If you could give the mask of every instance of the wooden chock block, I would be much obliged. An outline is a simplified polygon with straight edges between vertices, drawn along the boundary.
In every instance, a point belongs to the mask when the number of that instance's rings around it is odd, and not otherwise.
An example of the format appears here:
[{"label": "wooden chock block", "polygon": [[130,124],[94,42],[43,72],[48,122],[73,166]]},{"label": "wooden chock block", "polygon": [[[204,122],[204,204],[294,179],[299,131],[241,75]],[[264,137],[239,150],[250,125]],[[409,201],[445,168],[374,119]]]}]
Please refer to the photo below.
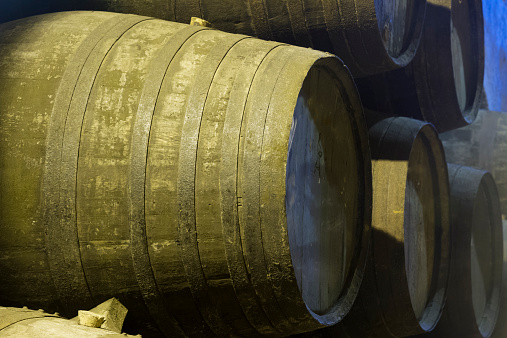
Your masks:
[{"label": "wooden chock block", "polygon": [[90,311],[80,310],[78,312],[79,325],[87,326],[88,327],[99,328],[105,321],[105,317],[99,314]]},{"label": "wooden chock block", "polygon": [[126,307],[121,304],[116,298],[111,298],[92,309],[88,312],[92,312],[104,317],[105,319],[100,327],[114,332],[121,333],[124,320],[128,311]]}]

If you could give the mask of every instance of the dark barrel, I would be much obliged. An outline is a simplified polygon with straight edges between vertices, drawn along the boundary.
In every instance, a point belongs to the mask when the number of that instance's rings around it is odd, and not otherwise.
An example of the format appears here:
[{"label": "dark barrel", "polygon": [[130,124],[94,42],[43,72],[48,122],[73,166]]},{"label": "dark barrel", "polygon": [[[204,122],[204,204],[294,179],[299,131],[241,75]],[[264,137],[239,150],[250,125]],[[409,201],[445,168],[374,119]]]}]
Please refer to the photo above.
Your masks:
[{"label": "dark barrel", "polygon": [[189,24],[191,17],[199,17],[212,23],[213,27],[227,32],[236,33],[312,48],[336,54],[341,58],[355,76],[363,76],[382,72],[407,65],[414,57],[422,31],[426,4],[426,0],[262,0],[85,0],[75,1],[49,0],[53,4],[50,9],[60,8],[60,10],[72,9],[103,10],[150,16]]},{"label": "dark barrel", "polygon": [[[499,196],[505,236],[507,213],[507,157],[504,155],[507,154],[507,114],[488,110],[480,110],[477,118],[475,122],[469,126],[447,132],[440,135],[442,140],[448,161],[459,164],[483,169],[489,171],[492,175],[495,181]],[[503,265],[504,277],[502,283],[502,292],[499,316],[492,337],[497,338],[502,338],[507,336],[507,322],[503,319],[507,314],[507,256],[506,245],[504,240],[504,267]]]},{"label": "dark barrel", "polygon": [[482,0],[428,0],[425,25],[418,50],[413,60],[406,68],[360,80],[358,84],[365,107],[400,116],[408,116],[430,122],[441,132],[467,125],[475,120],[480,104],[480,99],[483,88],[484,66],[484,34],[482,4]]},{"label": "dark barrel", "polygon": [[361,282],[369,242],[371,215],[371,165],[360,100],[349,72],[334,55],[209,29],[138,16],[101,12],[63,12],[14,21],[0,26],[0,230],[0,305],[42,308],[74,317],[76,309],[90,308],[115,295],[130,311],[125,324],[155,336],[156,327],[167,336],[289,335],[337,323],[349,310]]},{"label": "dark barrel", "polygon": [[497,319],[500,303],[503,257],[503,246],[502,223],[499,199],[494,180],[488,172],[460,165],[448,164],[451,193],[452,235],[453,239],[450,277],[446,303],[441,319],[433,332],[423,337],[488,337],[492,334]]}]

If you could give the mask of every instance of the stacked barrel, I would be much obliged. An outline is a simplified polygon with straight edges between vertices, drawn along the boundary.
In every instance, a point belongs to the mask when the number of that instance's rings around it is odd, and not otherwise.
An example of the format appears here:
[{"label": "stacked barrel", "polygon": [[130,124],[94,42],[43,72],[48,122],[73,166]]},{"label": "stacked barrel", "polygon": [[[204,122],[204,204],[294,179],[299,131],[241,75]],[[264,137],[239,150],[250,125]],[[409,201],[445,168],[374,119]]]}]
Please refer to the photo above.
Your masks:
[{"label": "stacked barrel", "polygon": [[507,200],[502,170],[460,159],[448,133],[467,133],[459,127],[475,128],[482,93],[484,46],[481,0],[245,0],[93,0],[60,2],[55,0],[38,7],[26,2],[0,5],[0,92],[0,306],[40,308],[69,317],[114,296],[129,309],[124,331],[149,337],[269,336],[350,337],[488,337],[493,333],[501,304],[503,242],[501,201]]}]

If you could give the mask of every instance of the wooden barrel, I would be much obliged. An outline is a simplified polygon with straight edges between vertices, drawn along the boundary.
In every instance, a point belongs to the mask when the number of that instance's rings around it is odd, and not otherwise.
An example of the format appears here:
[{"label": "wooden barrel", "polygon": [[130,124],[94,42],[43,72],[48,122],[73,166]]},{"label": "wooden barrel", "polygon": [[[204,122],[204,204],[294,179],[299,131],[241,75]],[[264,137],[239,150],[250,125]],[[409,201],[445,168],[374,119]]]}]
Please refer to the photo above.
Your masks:
[{"label": "wooden barrel", "polygon": [[483,88],[484,66],[484,32],[481,0],[428,0],[426,20],[419,48],[411,64],[405,68],[358,81],[363,103],[366,107],[399,116],[408,116],[430,122],[441,132],[461,127],[474,121],[478,112]]},{"label": "wooden barrel", "polygon": [[[505,155],[507,152],[507,114],[499,112],[484,110],[480,110],[477,118],[475,122],[469,126],[447,132],[440,135],[443,143],[446,154],[446,158],[454,163],[480,168],[489,171],[495,180],[499,196],[503,221],[507,218],[507,159]],[[502,297],[499,318],[492,337],[499,338],[504,338],[507,334],[507,322],[501,319],[507,315],[507,274],[505,274],[507,270],[507,250],[504,242],[504,276],[502,283]],[[506,234],[504,226],[504,236]]]},{"label": "wooden barrel", "polygon": [[477,119],[473,124],[459,129],[447,132],[440,135],[445,150],[447,161],[454,163],[474,167],[489,171],[495,180],[501,204],[503,219],[507,219],[507,157],[504,155],[507,154],[507,114],[499,112],[484,110],[480,110]]},{"label": "wooden barrel", "polygon": [[372,248],[360,292],[352,309],[341,323],[333,327],[320,330],[320,337],[404,337],[432,330],[440,317],[446,296],[451,245],[449,205],[449,189],[447,171],[443,150],[435,129],[429,124],[402,117],[398,118],[383,118],[370,124],[370,143],[372,151],[373,188]]},{"label": "wooden barrel", "polygon": [[42,309],[37,311],[24,308],[0,307],[0,336],[5,337],[57,338],[80,337],[92,338],[101,337],[115,338],[128,337],[135,337],[127,334],[119,334],[109,330],[81,325],[76,322],[60,317],[56,314],[45,313]]},{"label": "wooden barrel", "polygon": [[287,335],[337,323],[348,310],[356,296],[364,268],[370,232],[371,168],[366,130],[359,98],[349,72],[334,55],[228,33],[138,16],[99,12],[64,12],[10,22],[0,26],[0,176],[1,182],[0,303],[9,306],[41,307],[74,317],[77,308],[90,308],[115,295],[129,310],[125,325],[137,317],[141,325],[133,332],[155,328],[152,320],[165,335]]},{"label": "wooden barrel", "polygon": [[492,334],[496,322],[500,304],[503,256],[503,245],[502,224],[499,199],[494,180],[488,172],[460,165],[448,164],[451,193],[452,235],[452,253],[449,285],[446,302],[441,319],[433,332],[420,337],[488,337]]},{"label": "wooden barrel", "polygon": [[231,0],[91,0],[73,1],[69,0],[58,6],[63,9],[71,7],[75,9],[102,10],[150,16],[189,24],[191,17],[200,17],[212,23],[215,28],[228,32],[242,34],[316,49],[334,53],[340,57],[355,76],[363,76],[387,71],[407,65],[414,57],[422,31],[426,4],[426,0],[341,0],[247,0],[243,1]]},{"label": "wooden barrel", "polygon": [[444,306],[447,290],[451,250],[450,205],[448,173],[443,150],[436,131],[430,124],[403,117],[387,117],[369,112],[367,116],[369,127],[369,137],[372,154],[373,186],[372,247],[368,257],[367,266],[359,294],[352,308],[343,321],[334,326],[303,334],[302,337],[347,337],[351,338],[366,337],[404,337],[431,331],[438,322]]}]

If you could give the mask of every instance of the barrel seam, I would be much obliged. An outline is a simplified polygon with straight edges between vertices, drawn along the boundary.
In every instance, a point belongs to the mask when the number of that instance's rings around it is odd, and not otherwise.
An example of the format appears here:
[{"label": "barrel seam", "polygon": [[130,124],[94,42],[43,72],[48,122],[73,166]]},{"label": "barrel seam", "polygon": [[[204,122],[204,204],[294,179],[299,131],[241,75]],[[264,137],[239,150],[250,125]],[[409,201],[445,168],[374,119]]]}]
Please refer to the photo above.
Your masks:
[{"label": "barrel seam", "polygon": [[144,301],[151,315],[165,334],[172,335],[177,334],[184,337],[183,331],[174,316],[170,315],[166,304],[161,295],[154,273],[149,254],[146,226],[146,214],[145,206],[146,186],[147,164],[149,152],[149,142],[155,110],[162,85],[167,75],[167,71],[173,59],[187,41],[197,33],[205,29],[204,27],[188,26],[181,30],[162,47],[148,72],[139,102],[134,124],[134,131],[132,135],[130,159],[131,166],[128,179],[129,209],[130,250],[132,257],[133,266],[138,284]]},{"label": "barrel seam", "polygon": [[177,190],[177,198],[179,207],[178,228],[181,245],[181,258],[184,263],[185,274],[192,294],[205,321],[216,335],[232,335],[231,325],[226,324],[214,305],[211,298],[206,277],[202,267],[198,245],[198,235],[196,229],[195,190],[196,170],[199,134],[205,105],[210,88],[220,65],[231,49],[240,41],[251,37],[239,35],[233,36],[232,42],[230,34],[217,42],[215,47],[200,67],[200,71],[211,66],[210,72],[202,72],[196,80],[195,85],[188,98],[184,116],[180,146],[180,158],[178,167]]},{"label": "barrel seam", "polygon": [[[233,213],[235,221],[238,239],[235,241],[237,241],[240,252],[238,261],[244,263],[240,266],[243,268],[244,274],[248,279],[250,283],[250,290],[255,298],[255,303],[267,320],[273,329],[281,333],[266,312],[259,297],[256,292],[254,287],[251,284],[251,278],[247,267],[247,263],[243,254],[244,250],[239,219],[239,213],[238,209],[242,204],[238,195],[239,183],[238,184],[239,170],[239,157],[242,131],[244,118],[245,106],[251,91],[252,81],[250,81],[241,112],[241,117],[238,124],[236,148],[235,146],[236,154],[234,173],[235,173],[234,191],[233,191],[236,202]],[[268,51],[266,53],[255,70],[252,79],[255,78],[260,66],[271,52],[276,49],[285,45],[281,44],[277,44]],[[240,303],[247,318],[252,323],[252,319],[249,318],[253,315],[249,312],[245,310],[244,305],[241,301]],[[233,253],[226,248],[228,261],[233,258],[230,258]],[[235,289],[238,287],[235,282],[237,278],[231,275]],[[258,331],[261,333],[267,333],[265,332]]]},{"label": "barrel seam", "polygon": [[[125,17],[118,15],[104,22],[92,31],[81,43],[68,63],[59,86],[49,123],[50,129],[46,141],[46,148],[45,163],[42,173],[43,217],[46,242],[46,253],[50,262],[50,272],[52,280],[64,308],[68,309],[77,306],[72,302],[76,297],[80,298],[78,303],[92,305],[94,301],[86,276],[81,256],[77,217],[77,186],[77,165],[82,124],[78,134],[77,155],[75,159],[74,187],[69,188],[75,189],[72,203],[66,207],[62,202],[63,176],[66,171],[63,164],[67,142],[65,135],[68,131],[68,122],[73,103],[79,95],[76,90],[80,81],[86,77],[83,73],[87,64],[98,48],[113,30],[125,23]],[[65,261],[64,252],[69,250],[69,246],[64,249],[60,245],[66,237],[75,239],[70,251],[80,262],[73,267],[69,267]],[[64,220],[71,221],[70,227],[61,226],[55,227]],[[66,211],[69,207],[74,210],[74,215],[65,218]],[[70,81],[72,86],[68,93],[61,92],[66,89],[65,83]],[[130,16],[139,22],[148,19],[143,17]],[[100,67],[91,75],[95,78]],[[82,109],[83,121],[86,108]],[[93,84],[87,94],[89,98]],[[76,282],[81,285],[76,287]],[[70,299],[72,304],[67,304]],[[84,58],[82,53],[86,53]],[[72,167],[70,173],[72,177]],[[66,197],[71,197],[72,193]]]}]

